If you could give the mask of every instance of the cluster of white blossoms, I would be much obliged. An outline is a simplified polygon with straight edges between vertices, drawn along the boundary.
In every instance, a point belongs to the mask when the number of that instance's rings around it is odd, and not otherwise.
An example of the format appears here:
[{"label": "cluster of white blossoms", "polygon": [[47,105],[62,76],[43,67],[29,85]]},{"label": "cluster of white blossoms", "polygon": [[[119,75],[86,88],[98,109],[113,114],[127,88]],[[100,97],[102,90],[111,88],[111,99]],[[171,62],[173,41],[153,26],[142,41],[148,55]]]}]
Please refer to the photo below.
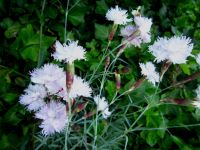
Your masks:
[{"label": "cluster of white blossoms", "polygon": [[74,62],[75,60],[79,60],[83,59],[84,61],[85,57],[85,53],[86,53],[85,49],[81,46],[78,45],[78,41],[70,41],[67,46],[64,42],[63,46],[59,41],[56,41],[55,46],[56,50],[54,54],[51,55],[53,56],[55,60],[62,61],[70,63]]},{"label": "cluster of white blossoms", "polygon": [[157,58],[155,59],[158,63],[159,62],[166,60],[169,61],[174,64],[179,64],[186,63],[188,55],[189,56],[190,56],[193,48],[193,44],[191,43],[191,39],[184,36],[174,36],[171,38],[165,38],[167,37],[162,38],[158,38],[158,39],[154,44],[149,47],[149,51]]},{"label": "cluster of white blossoms", "polygon": [[[27,89],[25,89],[25,94],[23,94],[20,98],[20,103],[26,106],[29,111],[35,111],[36,113],[36,118],[42,119],[42,122],[40,126],[42,129],[42,133],[45,135],[50,135],[56,132],[61,132],[64,128],[67,122],[68,117],[67,119],[66,109],[65,105],[61,102],[63,102],[69,98],[75,98],[79,96],[90,97],[91,97],[92,90],[87,82],[77,76],[74,77],[74,81],[72,85],[72,87],[69,93],[67,93],[66,86],[66,76],[64,70],[58,66],[54,64],[46,64],[42,67],[36,69],[30,73],[31,77],[31,82],[33,83],[29,85]],[[64,101],[59,101],[55,102],[56,100],[51,98],[56,95]]]},{"label": "cluster of white blossoms", "polygon": [[128,25],[121,29],[121,35],[123,38],[124,42],[128,44],[128,46],[133,45],[137,47],[140,47],[141,45],[141,43],[149,43],[151,40],[150,30],[152,25],[152,20],[148,18],[139,16],[135,16],[134,19],[134,25]]},{"label": "cluster of white blossoms", "polygon": [[[42,68],[37,68],[30,72],[30,76],[31,82],[27,89],[25,89],[24,94],[20,96],[19,102],[23,105],[25,105],[28,111],[35,111],[35,117],[41,120],[40,128],[42,128],[42,134],[46,136],[51,135],[57,132],[59,133],[63,131],[68,123],[68,118],[69,118],[68,114],[67,105],[71,100],[77,98],[81,96],[86,97],[91,97],[92,90],[88,82],[81,78],[77,76],[72,72],[66,72],[71,70],[64,71],[64,69],[55,64],[49,63],[41,67]],[[85,50],[83,47],[79,46],[77,41],[70,41],[68,45],[64,44],[63,45],[58,41],[56,41],[55,46],[56,50],[53,55],[54,59],[68,64],[74,67],[73,62],[77,60],[85,59]],[[105,119],[111,114],[108,110],[108,104],[104,98],[97,100],[96,97],[94,99],[97,104],[97,110],[102,112],[103,116]],[[67,82],[69,78],[71,82],[70,86],[70,90],[67,89]],[[67,76],[68,73],[72,73],[71,76]],[[71,69],[74,70],[74,68]]]},{"label": "cluster of white blossoms", "polygon": [[117,6],[114,7],[116,8],[111,8],[107,11],[106,16],[107,20],[112,21],[115,23],[113,24],[119,25],[123,25],[127,24],[127,23],[132,21],[132,19],[128,19],[128,17],[127,10],[122,9]]},{"label": "cluster of white blossoms", "polygon": [[151,62],[147,62],[146,64],[140,63],[141,73],[149,80],[147,81],[151,82],[154,86],[156,82],[159,82],[160,78],[159,73],[157,73],[155,69],[156,69],[153,63]]},{"label": "cluster of white blossoms", "polygon": [[100,95],[98,95],[94,97],[94,100],[97,106],[97,111],[101,111],[101,112],[103,116],[104,119],[105,117],[105,119],[109,117],[111,114],[110,110],[109,112],[109,107],[108,103],[105,98],[106,97],[102,97],[101,99]]}]

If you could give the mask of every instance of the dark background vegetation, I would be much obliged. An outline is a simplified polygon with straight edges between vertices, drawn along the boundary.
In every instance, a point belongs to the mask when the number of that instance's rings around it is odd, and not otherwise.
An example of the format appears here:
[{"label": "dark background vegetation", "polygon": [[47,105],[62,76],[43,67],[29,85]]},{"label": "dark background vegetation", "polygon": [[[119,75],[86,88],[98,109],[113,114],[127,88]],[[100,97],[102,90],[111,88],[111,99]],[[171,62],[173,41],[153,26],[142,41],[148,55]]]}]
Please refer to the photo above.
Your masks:
[{"label": "dark background vegetation", "polygon": [[[34,149],[34,145],[35,141],[34,134],[38,132],[38,121],[33,118],[33,114],[26,111],[25,108],[18,103],[19,97],[23,92],[29,83],[29,73],[33,68],[41,66],[43,63],[52,61],[50,54],[53,50],[51,47],[57,38],[64,42],[64,26],[67,1],[61,0],[49,0],[45,2],[43,13],[42,12],[43,1],[39,0],[0,0],[0,81],[0,149]],[[153,18],[152,41],[158,36],[183,35],[190,36],[195,44],[193,52],[195,54],[199,52],[200,44],[200,1],[198,0],[100,0],[96,1],[92,0],[70,0],[67,24],[67,37],[71,39],[79,40],[81,45],[91,52],[88,54],[89,62],[85,63],[77,63],[77,67],[85,74],[89,71],[92,71],[99,61],[96,57],[100,56],[101,50],[106,44],[111,23],[105,20],[105,14],[110,7],[117,5],[128,10],[136,9],[139,6],[143,6],[143,15]],[[190,149],[194,150],[200,148],[200,126],[193,127],[168,129],[170,133],[164,134],[158,131],[139,131],[129,135],[129,148],[133,149]],[[172,125],[197,124],[200,119],[199,112],[192,108],[188,108],[176,106],[164,107],[163,105],[162,111],[169,122],[168,126]],[[145,61],[153,58],[145,52],[142,54],[137,54],[138,48],[129,48],[122,57],[127,60],[133,69],[139,67],[133,62]],[[190,89],[194,90],[200,80],[188,84],[187,87],[183,87],[179,90],[175,89],[167,91],[164,96],[169,95],[173,98],[179,97],[188,99],[195,95]],[[173,72],[180,80],[198,70],[196,65],[192,59],[189,64],[180,66],[178,73],[174,66],[167,75],[172,78]],[[152,124],[145,123],[147,127],[159,127],[162,119],[163,118],[148,116],[148,114],[140,121],[147,122],[152,122]],[[112,85],[111,81],[107,83],[108,96],[110,94],[109,90]],[[168,80],[160,86],[167,86],[173,80]],[[148,113],[158,113],[156,107]],[[134,77],[137,78],[138,72],[133,71]],[[113,45],[119,41],[117,36]],[[130,79],[129,75],[125,80]],[[179,75],[181,71],[182,75]]]}]

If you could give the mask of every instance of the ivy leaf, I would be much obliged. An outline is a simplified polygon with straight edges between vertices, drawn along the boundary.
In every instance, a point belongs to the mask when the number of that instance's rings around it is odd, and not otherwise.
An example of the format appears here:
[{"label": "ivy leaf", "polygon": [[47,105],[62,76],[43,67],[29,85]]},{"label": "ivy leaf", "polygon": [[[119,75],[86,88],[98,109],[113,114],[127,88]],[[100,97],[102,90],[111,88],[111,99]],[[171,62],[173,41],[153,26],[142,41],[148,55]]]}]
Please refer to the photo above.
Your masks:
[{"label": "ivy leaf", "polygon": [[106,26],[98,24],[95,24],[95,35],[96,39],[102,40],[106,40],[108,38],[109,32],[109,28]]},{"label": "ivy leaf", "polygon": [[190,75],[191,74],[190,70],[189,65],[185,64],[181,64],[179,65],[185,74]]},{"label": "ivy leaf", "polygon": [[96,2],[97,8],[96,6],[95,12],[98,14],[105,15],[108,9],[108,7],[105,1],[103,0],[99,1]]}]

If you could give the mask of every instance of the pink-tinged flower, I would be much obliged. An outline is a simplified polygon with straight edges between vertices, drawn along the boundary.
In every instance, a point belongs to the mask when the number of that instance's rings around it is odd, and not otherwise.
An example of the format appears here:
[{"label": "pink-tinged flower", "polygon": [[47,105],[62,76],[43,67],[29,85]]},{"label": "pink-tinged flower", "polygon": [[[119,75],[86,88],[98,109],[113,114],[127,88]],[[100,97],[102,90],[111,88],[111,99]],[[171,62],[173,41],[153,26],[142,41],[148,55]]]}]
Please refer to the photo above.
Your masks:
[{"label": "pink-tinged flower", "polygon": [[128,46],[133,45],[137,47],[140,47],[142,43],[149,43],[151,41],[150,28],[151,30],[152,21],[151,19],[144,17],[138,16],[136,16],[134,17],[135,25],[127,25],[126,27],[122,28],[121,33],[122,38],[123,36],[123,40]]},{"label": "pink-tinged flower", "polygon": [[51,135],[57,132],[58,133],[62,132],[63,131],[65,127],[67,122],[68,122],[68,118],[65,105],[61,103],[53,101],[51,101],[51,102],[42,107],[35,115],[35,117],[42,120],[42,122],[39,127],[42,128],[42,134],[46,136],[49,135]]},{"label": "pink-tinged flower", "polygon": [[40,84],[44,85],[47,89],[47,91],[51,94],[55,94],[63,88],[61,84],[63,83],[61,83],[65,77],[66,76],[64,70],[58,66],[54,64],[45,64],[43,67],[35,69],[35,70],[30,73],[31,77],[31,81],[34,83]]},{"label": "pink-tinged flower", "polygon": [[44,99],[47,95],[47,93],[45,87],[43,85],[39,85],[37,84],[35,85],[29,85],[29,87],[25,90],[25,94],[21,95],[20,98],[19,102],[23,105],[25,105],[29,111],[36,111],[38,110],[45,105],[45,103]]}]

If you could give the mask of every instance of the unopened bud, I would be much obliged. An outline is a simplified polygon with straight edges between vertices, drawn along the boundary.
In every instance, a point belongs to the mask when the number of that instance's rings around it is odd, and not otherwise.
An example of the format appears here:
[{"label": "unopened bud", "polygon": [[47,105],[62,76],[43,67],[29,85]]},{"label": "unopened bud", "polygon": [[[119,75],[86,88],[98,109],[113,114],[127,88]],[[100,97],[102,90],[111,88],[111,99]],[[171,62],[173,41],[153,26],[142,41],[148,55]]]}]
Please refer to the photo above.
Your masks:
[{"label": "unopened bud", "polygon": [[74,109],[74,113],[77,113],[83,110],[84,108],[85,110],[86,105],[87,107],[88,102],[84,103],[83,103],[76,105],[78,106]]},{"label": "unopened bud", "polygon": [[164,75],[169,68],[172,63],[167,61],[166,61],[163,65],[161,71],[160,80],[161,82]]},{"label": "unopened bud", "polygon": [[110,62],[110,56],[107,56],[105,59],[105,68],[107,68],[109,66]]},{"label": "unopened bud", "polygon": [[113,38],[117,29],[118,25],[114,24],[112,27],[111,31],[108,37],[108,40],[111,41],[112,41]]},{"label": "unopened bud", "polygon": [[131,69],[128,67],[125,66],[118,70],[118,71],[120,74],[124,74],[129,73]]},{"label": "unopened bud", "polygon": [[116,84],[116,90],[119,91],[121,87],[121,78],[120,73],[119,75],[116,71],[114,74],[115,74]]},{"label": "unopened bud", "polygon": [[74,75],[74,63],[67,63],[66,79],[66,83],[67,91],[70,91],[71,87],[73,83]]},{"label": "unopened bud", "polygon": [[115,57],[119,57],[124,51],[126,47],[126,44],[124,44],[120,46],[118,50],[117,56]]},{"label": "unopened bud", "polygon": [[189,103],[189,101],[185,99],[179,98],[174,98],[176,99],[170,98],[166,98],[159,101],[164,102],[168,102],[173,103],[179,105],[188,105]]},{"label": "unopened bud", "polygon": [[133,91],[134,90],[140,86],[143,82],[145,79],[145,77],[144,77],[140,79],[134,83],[128,91],[129,92]]}]

